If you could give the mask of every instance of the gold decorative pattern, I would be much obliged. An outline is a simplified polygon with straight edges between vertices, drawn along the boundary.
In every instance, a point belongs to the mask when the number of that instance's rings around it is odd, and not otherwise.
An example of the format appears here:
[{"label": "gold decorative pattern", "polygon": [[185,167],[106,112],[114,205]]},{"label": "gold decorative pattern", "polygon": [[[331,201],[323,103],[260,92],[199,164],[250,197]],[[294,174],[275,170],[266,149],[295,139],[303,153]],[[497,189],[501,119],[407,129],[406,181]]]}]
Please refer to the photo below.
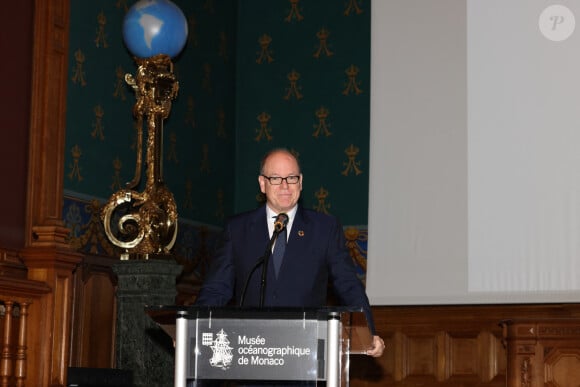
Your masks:
[{"label": "gold decorative pattern", "polygon": [[257,136],[254,138],[257,143],[264,137],[267,141],[271,141],[273,138],[271,134],[272,129],[268,126],[270,121],[271,117],[268,113],[262,112],[256,117],[260,124],[260,127],[254,130],[257,132]]},{"label": "gold decorative pattern", "polygon": [[324,28],[323,28],[317,32],[316,35],[319,41],[319,45],[317,50],[316,51],[312,56],[318,59],[321,54],[327,55],[325,56],[330,57],[334,55],[334,53],[329,49],[328,44],[328,38],[330,34],[328,30]]},{"label": "gold decorative pattern", "polygon": [[117,0],[115,4],[116,7],[120,9],[122,9],[126,12],[128,11],[129,7],[127,3],[127,0]]},{"label": "gold decorative pattern", "polygon": [[73,164],[69,165],[70,171],[68,175],[69,179],[72,180],[82,181],[83,179],[81,174],[80,161],[82,154],[81,148],[77,144],[71,149],[71,153],[73,158]]},{"label": "gold decorative pattern", "polygon": [[315,207],[315,211],[327,214],[329,213],[328,209],[332,206],[330,204],[326,203],[326,198],[328,197],[329,193],[325,188],[321,187],[320,188],[315,194],[315,196],[317,200],[317,204]]},{"label": "gold decorative pattern", "polygon": [[121,66],[116,67],[116,73],[115,86],[114,90],[113,95],[115,98],[119,98],[124,101],[126,100],[125,90],[126,90],[125,86],[124,77],[125,72]]},{"label": "gold decorative pattern", "polygon": [[103,119],[104,113],[105,115],[104,110],[101,105],[98,105],[93,108],[93,110],[95,117],[95,122],[92,124],[93,130],[90,135],[94,138],[97,138],[101,140],[105,140],[104,131]]},{"label": "gold decorative pattern", "polygon": [[329,110],[322,105],[316,112],[315,114],[318,120],[318,123],[314,125],[315,131],[312,135],[313,137],[318,138],[321,134],[328,138],[332,134],[329,130],[330,125],[327,121],[329,114]]},{"label": "gold decorative pattern", "polygon": [[120,159],[118,157],[113,160],[113,167],[114,173],[112,177],[112,183],[110,187],[112,191],[113,191],[117,190],[121,188],[121,181],[120,172],[122,167],[122,163]]},{"label": "gold decorative pattern", "polygon": [[270,63],[274,61],[270,47],[272,41],[272,37],[267,34],[263,34],[258,40],[260,46],[260,50],[261,51],[257,52],[258,57],[256,60],[256,64],[261,64],[264,62]]},{"label": "gold decorative pattern", "polygon": [[108,48],[107,36],[105,31],[106,23],[107,25],[107,20],[106,16],[102,10],[98,15],[97,18],[98,25],[96,35],[94,42],[96,47],[99,48],[102,46],[104,48]]},{"label": "gold decorative pattern", "polygon": [[346,86],[342,93],[342,94],[347,96],[354,92],[357,95],[362,94],[363,90],[360,87],[360,83],[357,79],[357,76],[360,70],[355,65],[351,65],[348,69],[345,70],[345,74],[347,75],[347,79]]},{"label": "gold decorative pattern", "polygon": [[183,208],[190,209],[194,208],[193,207],[193,184],[191,178],[186,179],[185,188],[185,196],[183,204]]},{"label": "gold decorative pattern", "polygon": [[79,49],[74,53],[75,61],[75,65],[73,69],[73,74],[71,78],[72,82],[76,84],[80,84],[83,87],[87,85],[85,74],[83,66],[86,59],[84,53]]},{"label": "gold decorative pattern", "polygon": [[299,100],[303,98],[303,96],[300,91],[302,88],[298,85],[298,81],[300,78],[300,73],[293,69],[288,75],[287,73],[287,78],[289,82],[289,87],[287,88],[287,92],[283,99],[288,100],[293,97]]},{"label": "gold decorative pattern", "polygon": [[358,242],[368,242],[368,231],[363,231],[358,229],[354,227],[347,227],[344,232],[346,239],[346,245],[348,249],[351,256],[356,264],[361,267],[366,274],[367,266],[367,261],[365,257],[367,256],[367,251],[362,248]]},{"label": "gold decorative pattern", "polygon": [[359,3],[363,1],[361,0],[348,0],[347,8],[345,9],[344,14],[346,16],[350,16],[353,12],[357,14],[362,14],[363,10],[360,8]]},{"label": "gold decorative pattern", "polygon": [[[99,247],[104,250],[107,254],[113,256],[115,248],[107,239],[103,231],[103,227],[99,216],[101,208],[100,204],[95,198],[86,205],[85,210],[90,214],[90,218],[88,222],[80,227],[80,235],[77,237],[71,237],[70,243],[73,248],[78,249],[84,248],[93,254],[99,254]],[[79,227],[79,225],[74,223],[77,216],[75,213],[70,213],[70,211],[75,211],[79,208],[77,206],[73,206],[65,217],[68,223],[74,227]]]},{"label": "gold decorative pattern", "polygon": [[289,0],[291,7],[288,14],[285,19],[286,22],[291,22],[292,20],[301,21],[305,18],[300,13],[301,9],[298,4],[300,0]]},{"label": "gold decorative pattern", "polygon": [[300,161],[300,152],[298,152],[295,148],[291,148],[290,151],[293,156],[298,160]]},{"label": "gold decorative pattern", "polygon": [[356,161],[356,157],[359,152],[359,148],[351,144],[345,151],[346,156],[347,154],[348,161],[342,164],[346,167],[341,173],[345,176],[348,176],[352,171],[355,175],[359,175],[364,172],[359,168],[361,161]]}]

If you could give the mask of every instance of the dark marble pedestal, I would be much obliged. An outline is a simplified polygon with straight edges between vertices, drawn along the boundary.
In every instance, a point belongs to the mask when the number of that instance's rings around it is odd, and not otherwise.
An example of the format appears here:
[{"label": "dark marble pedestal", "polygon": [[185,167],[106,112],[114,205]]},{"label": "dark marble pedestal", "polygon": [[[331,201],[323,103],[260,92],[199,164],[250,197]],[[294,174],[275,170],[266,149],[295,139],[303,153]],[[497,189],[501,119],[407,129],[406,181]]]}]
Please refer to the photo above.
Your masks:
[{"label": "dark marble pedestal", "polygon": [[121,261],[113,266],[113,270],[118,276],[117,303],[116,368],[133,371],[134,387],[169,387],[174,385],[174,348],[172,338],[159,328],[145,312],[145,307],[149,305],[175,305],[176,289],[176,277],[181,273],[182,267],[173,260],[133,260]]}]

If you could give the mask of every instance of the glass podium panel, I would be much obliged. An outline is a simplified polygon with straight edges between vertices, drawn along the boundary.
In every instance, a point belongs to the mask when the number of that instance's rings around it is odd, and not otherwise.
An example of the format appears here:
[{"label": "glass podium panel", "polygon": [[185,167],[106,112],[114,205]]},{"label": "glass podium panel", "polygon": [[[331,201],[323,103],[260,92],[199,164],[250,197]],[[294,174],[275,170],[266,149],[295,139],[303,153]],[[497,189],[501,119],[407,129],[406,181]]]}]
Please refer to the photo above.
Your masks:
[{"label": "glass podium panel", "polygon": [[175,340],[175,387],[186,387],[204,385],[204,381],[243,381],[242,384],[250,384],[254,381],[259,383],[264,381],[305,383],[312,386],[322,382],[329,387],[348,386],[348,367],[350,354],[364,353],[370,342],[370,336],[364,315],[360,309],[346,308],[318,308],[312,309],[290,308],[228,308],[162,306],[147,308],[147,313]]},{"label": "glass podium panel", "polygon": [[317,380],[320,372],[324,376],[324,346],[326,339],[326,324],[319,324],[319,320],[295,319],[247,319],[241,324],[239,319],[211,319],[189,320],[189,349],[187,379],[261,380]]}]

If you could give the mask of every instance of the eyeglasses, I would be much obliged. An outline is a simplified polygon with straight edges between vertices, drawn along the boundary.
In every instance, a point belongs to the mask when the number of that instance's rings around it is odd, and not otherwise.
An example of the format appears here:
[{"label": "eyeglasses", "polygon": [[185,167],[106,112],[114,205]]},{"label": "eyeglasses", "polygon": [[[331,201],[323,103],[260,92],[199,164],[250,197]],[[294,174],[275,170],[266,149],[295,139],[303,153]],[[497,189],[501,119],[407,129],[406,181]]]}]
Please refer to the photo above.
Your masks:
[{"label": "eyeglasses", "polygon": [[269,181],[271,185],[281,185],[284,180],[288,184],[296,184],[300,181],[300,176],[296,175],[292,175],[285,177],[274,176],[268,177],[270,176],[260,175]]}]

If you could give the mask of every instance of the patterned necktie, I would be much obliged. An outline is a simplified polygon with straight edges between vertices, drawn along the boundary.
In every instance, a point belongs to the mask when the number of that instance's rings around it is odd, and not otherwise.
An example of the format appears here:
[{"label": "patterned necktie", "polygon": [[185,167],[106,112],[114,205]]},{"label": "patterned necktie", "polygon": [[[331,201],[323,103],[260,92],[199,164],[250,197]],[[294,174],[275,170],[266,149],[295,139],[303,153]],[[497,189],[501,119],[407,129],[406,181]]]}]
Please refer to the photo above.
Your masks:
[{"label": "patterned necktie", "polygon": [[285,226],[279,234],[276,240],[272,254],[274,267],[276,276],[277,277],[283,258],[287,242],[287,235],[286,228]]}]

